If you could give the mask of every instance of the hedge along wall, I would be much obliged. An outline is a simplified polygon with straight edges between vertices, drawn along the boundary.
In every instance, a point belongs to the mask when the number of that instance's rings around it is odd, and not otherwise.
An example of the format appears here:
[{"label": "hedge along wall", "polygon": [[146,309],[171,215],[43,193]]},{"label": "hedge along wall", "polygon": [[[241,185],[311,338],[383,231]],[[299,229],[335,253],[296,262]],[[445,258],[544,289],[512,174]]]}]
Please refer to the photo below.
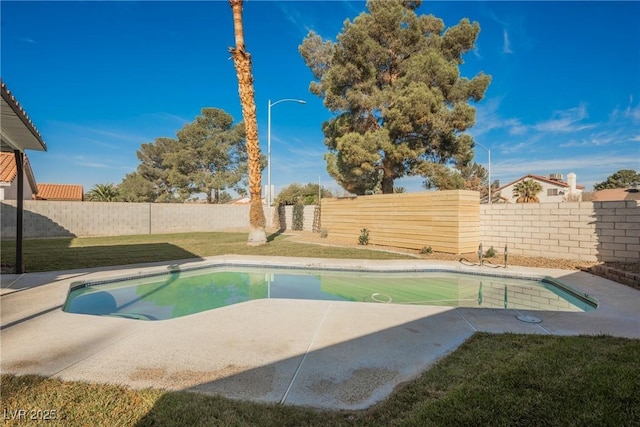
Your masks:
[{"label": "hedge along wall", "polygon": [[[293,212],[294,206],[289,205],[283,206],[285,205],[273,208],[273,212],[271,220],[273,227],[277,227],[283,230],[293,230]],[[305,205],[303,213],[303,231],[313,231],[313,224],[316,205]],[[265,216],[267,213],[265,209]]]},{"label": "hedge along wall", "polygon": [[363,196],[346,199],[322,199],[321,212],[321,228],[326,229],[331,237],[353,243],[357,242],[363,228],[369,229],[369,244],[415,249],[421,249],[426,246],[430,247],[435,251],[458,254],[477,251],[479,243],[480,206],[478,192],[462,190]]}]

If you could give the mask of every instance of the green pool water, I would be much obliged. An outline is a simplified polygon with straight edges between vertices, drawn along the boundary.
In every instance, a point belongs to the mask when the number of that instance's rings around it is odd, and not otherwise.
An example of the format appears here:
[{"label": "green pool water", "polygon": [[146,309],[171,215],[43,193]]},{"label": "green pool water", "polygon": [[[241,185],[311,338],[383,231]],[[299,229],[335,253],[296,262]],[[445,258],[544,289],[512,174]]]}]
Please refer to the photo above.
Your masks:
[{"label": "green pool water", "polygon": [[72,287],[63,309],[71,313],[115,316],[145,320],[161,320],[179,317],[258,299],[294,299],[346,301],[381,304],[410,304],[465,307],[565,311],[595,311],[595,305],[567,289],[545,280],[527,280],[445,272],[409,272],[399,273],[357,272],[263,268],[215,267],[211,268],[96,284],[90,283]]}]

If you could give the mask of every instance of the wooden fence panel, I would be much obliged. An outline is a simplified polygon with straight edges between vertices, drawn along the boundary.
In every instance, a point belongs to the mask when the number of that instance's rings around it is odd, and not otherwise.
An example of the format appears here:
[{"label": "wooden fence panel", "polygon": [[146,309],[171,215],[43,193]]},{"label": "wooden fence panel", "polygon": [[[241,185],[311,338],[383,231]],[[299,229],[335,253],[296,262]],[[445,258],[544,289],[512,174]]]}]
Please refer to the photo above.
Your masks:
[{"label": "wooden fence panel", "polygon": [[459,254],[476,251],[479,243],[480,206],[478,192],[463,190],[377,195],[340,199],[322,199],[321,224],[333,238],[350,242],[357,242],[363,228],[369,229],[369,244],[416,249],[428,246],[435,251]]}]

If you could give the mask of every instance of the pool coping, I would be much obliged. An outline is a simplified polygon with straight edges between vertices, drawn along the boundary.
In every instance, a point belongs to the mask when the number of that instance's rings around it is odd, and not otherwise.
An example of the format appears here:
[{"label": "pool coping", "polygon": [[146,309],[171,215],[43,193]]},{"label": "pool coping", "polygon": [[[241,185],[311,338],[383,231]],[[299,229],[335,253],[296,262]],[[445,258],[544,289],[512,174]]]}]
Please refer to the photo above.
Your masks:
[{"label": "pool coping", "polygon": [[[521,277],[551,277],[597,299],[599,303],[598,311],[583,313],[479,308],[413,307],[379,304],[318,301],[258,300],[174,319],[152,322],[65,313],[60,310],[73,282],[105,280],[126,275],[142,275],[175,269],[204,268],[213,264],[245,265],[255,267],[286,265],[290,268],[337,269],[356,271],[410,271],[442,269],[447,271],[488,274],[498,272],[490,268],[445,261],[415,260],[360,260],[227,255],[200,259],[53,272],[3,276],[0,300],[2,327],[2,373],[37,374],[64,379],[124,384],[134,387],[156,387],[191,390],[249,400],[333,409],[362,409],[384,399],[397,385],[413,378],[456,348],[475,332],[571,335],[610,335],[640,339],[640,291],[584,271],[544,269],[510,266],[499,271]],[[534,325],[517,320],[517,316],[534,316],[542,322]],[[389,378],[366,375],[384,368]],[[214,342],[226,343],[219,349]]]}]

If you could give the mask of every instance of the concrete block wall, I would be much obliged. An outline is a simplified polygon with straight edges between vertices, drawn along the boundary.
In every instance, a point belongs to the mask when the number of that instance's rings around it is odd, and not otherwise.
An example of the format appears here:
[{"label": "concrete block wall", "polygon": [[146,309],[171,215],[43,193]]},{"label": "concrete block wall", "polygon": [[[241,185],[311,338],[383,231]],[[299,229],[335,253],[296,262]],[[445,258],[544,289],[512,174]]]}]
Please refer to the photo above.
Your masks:
[{"label": "concrete block wall", "polygon": [[614,262],[640,262],[640,207],[638,201],[617,201],[615,202],[597,202],[482,205],[480,213],[480,237],[485,249],[493,246],[500,254],[506,244],[510,254],[591,261]]},{"label": "concrete block wall", "polygon": [[[219,231],[239,229],[248,229],[249,206],[218,205],[174,204],[98,202],[38,201],[24,201],[24,221],[23,234],[25,238],[100,236],[119,235],[172,233],[196,231]],[[0,238],[15,239],[16,213],[16,201],[3,201],[0,207]]]},{"label": "concrete block wall", "polygon": [[186,204],[150,204],[151,213],[150,217],[151,223],[150,234],[188,232],[199,231],[203,232],[239,229],[247,229],[249,222],[249,206],[237,205]]}]

